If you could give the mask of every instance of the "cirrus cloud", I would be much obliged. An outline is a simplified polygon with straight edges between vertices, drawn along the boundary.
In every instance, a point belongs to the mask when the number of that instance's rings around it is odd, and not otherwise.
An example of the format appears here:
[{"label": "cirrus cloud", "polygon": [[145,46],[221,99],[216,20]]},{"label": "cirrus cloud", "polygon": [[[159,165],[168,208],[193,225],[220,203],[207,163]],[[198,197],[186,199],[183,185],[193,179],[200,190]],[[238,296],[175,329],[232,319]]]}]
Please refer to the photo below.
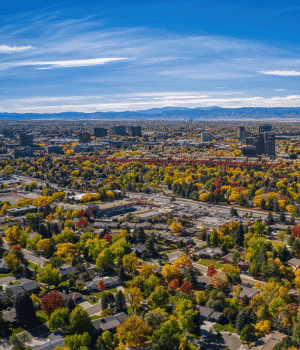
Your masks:
[{"label": "cirrus cloud", "polygon": [[290,71],[284,70],[283,71],[279,70],[275,70],[273,71],[259,71],[258,73],[269,75],[284,76],[300,76],[300,71],[296,71],[294,70]]},{"label": "cirrus cloud", "polygon": [[0,45],[0,53],[6,53],[19,52],[27,50],[34,48],[33,47],[29,45],[27,46],[12,46],[4,45]]}]

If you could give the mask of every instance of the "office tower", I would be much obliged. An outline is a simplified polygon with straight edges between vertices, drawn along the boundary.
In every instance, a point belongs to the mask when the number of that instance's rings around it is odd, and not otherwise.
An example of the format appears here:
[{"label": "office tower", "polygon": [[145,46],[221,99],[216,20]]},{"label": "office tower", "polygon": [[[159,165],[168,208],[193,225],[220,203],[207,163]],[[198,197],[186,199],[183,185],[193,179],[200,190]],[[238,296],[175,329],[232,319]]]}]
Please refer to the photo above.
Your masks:
[{"label": "office tower", "polygon": [[268,124],[261,124],[263,125],[259,125],[259,133],[269,132],[272,131],[272,125]]},{"label": "office tower", "polygon": [[22,147],[24,148],[14,149],[14,157],[17,158],[33,157],[33,149],[30,147]]},{"label": "office tower", "polygon": [[80,132],[79,135],[79,142],[82,143],[89,143],[91,139],[91,134],[87,132]]},{"label": "office tower", "polygon": [[264,136],[265,154],[270,156],[274,156],[276,155],[275,150],[275,134],[272,132],[266,132],[265,131]]},{"label": "office tower", "polygon": [[211,133],[209,132],[202,132],[201,135],[201,141],[204,142],[211,142]]},{"label": "office tower", "polygon": [[240,126],[238,129],[238,138],[241,139],[242,138],[244,133],[245,133],[245,127],[244,126]]},{"label": "office tower", "polygon": [[140,137],[142,136],[141,127],[142,126],[127,126],[127,134],[131,136],[135,136]]},{"label": "office tower", "polygon": [[2,131],[4,137],[13,138],[13,131],[8,129],[4,129],[3,132]]},{"label": "office tower", "polygon": [[30,134],[22,133],[19,135],[20,141],[21,146],[25,146],[32,147],[33,145],[33,134]]},{"label": "office tower", "polygon": [[251,145],[246,145],[241,148],[242,152],[242,154],[243,156],[254,157],[256,156],[256,147],[255,147]]},{"label": "office tower", "polygon": [[58,145],[51,145],[46,147],[46,152],[49,154],[53,153],[54,154],[62,154],[64,153],[62,147]]},{"label": "office tower", "polygon": [[94,128],[94,136],[98,138],[104,137],[107,136],[107,129],[105,128],[96,127],[98,128]]},{"label": "office tower", "polygon": [[126,136],[126,127],[122,125],[118,125],[120,126],[113,126],[111,129],[111,134],[121,136]]}]

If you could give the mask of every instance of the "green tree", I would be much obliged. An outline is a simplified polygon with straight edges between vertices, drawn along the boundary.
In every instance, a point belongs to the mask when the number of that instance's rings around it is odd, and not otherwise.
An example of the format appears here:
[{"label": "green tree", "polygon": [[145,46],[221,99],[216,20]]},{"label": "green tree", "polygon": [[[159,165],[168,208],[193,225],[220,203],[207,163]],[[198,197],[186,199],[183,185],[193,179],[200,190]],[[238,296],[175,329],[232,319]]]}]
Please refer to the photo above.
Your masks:
[{"label": "green tree", "polygon": [[62,275],[60,274],[58,269],[54,269],[50,264],[46,264],[44,268],[39,268],[37,274],[37,279],[39,282],[46,283],[48,286],[53,285],[56,287],[61,283],[62,279]]},{"label": "green tree", "polygon": [[217,247],[219,244],[219,239],[218,234],[216,229],[213,229],[210,237],[210,246],[213,247]]},{"label": "green tree", "polygon": [[157,310],[154,310],[149,312],[145,315],[144,320],[150,325],[153,330],[156,330],[160,325],[162,323],[166,321],[168,317],[168,313]]},{"label": "green tree", "polygon": [[115,309],[117,313],[121,312],[126,311],[126,299],[122,291],[120,290],[116,293],[115,298]]},{"label": "green tree", "polygon": [[78,350],[82,348],[80,347],[86,347],[88,350],[91,344],[91,339],[90,335],[86,332],[82,334],[79,334],[69,335],[64,338],[64,347],[68,347],[72,350]]},{"label": "green tree", "polygon": [[111,265],[112,267],[114,260],[114,254],[111,250],[110,248],[105,248],[98,256],[98,257],[96,261],[96,265],[99,269],[104,270],[106,270],[110,268]]},{"label": "green tree", "polygon": [[181,330],[177,320],[174,316],[170,316],[170,317],[165,323],[160,324],[159,328],[154,331],[151,338],[153,343],[152,345],[154,350],[162,350],[160,349],[169,350],[179,350],[181,335]]},{"label": "green tree", "polygon": [[75,309],[71,312],[70,319],[70,328],[71,332],[81,334],[85,332],[88,332],[91,326],[91,320],[86,310],[81,307],[82,306],[77,305]]},{"label": "green tree", "polygon": [[295,324],[293,328],[293,332],[292,339],[296,344],[300,345],[300,322],[299,322]]},{"label": "green tree", "polygon": [[34,306],[32,301],[29,295],[25,294],[26,295],[22,295],[18,296],[15,302],[15,306],[16,314],[17,318],[21,324],[24,324],[29,325],[35,321],[36,319],[36,314]]},{"label": "green tree", "polygon": [[159,308],[164,310],[168,308],[170,296],[167,290],[162,286],[157,286],[148,299],[148,303],[151,308],[154,309],[155,309]]},{"label": "green tree", "polygon": [[52,331],[62,330],[65,333],[69,325],[70,311],[70,309],[66,307],[67,308],[60,308],[55,310],[51,315],[48,326],[50,327],[48,328]]},{"label": "green tree", "polygon": [[240,335],[240,339],[246,341],[246,342],[248,345],[252,342],[254,342],[256,338],[255,333],[255,329],[253,325],[252,324],[248,324],[241,330]]},{"label": "green tree", "polygon": [[26,343],[31,343],[32,341],[32,339],[28,332],[21,332],[23,333],[13,335],[9,337],[9,343],[12,345],[14,350],[26,350]]}]

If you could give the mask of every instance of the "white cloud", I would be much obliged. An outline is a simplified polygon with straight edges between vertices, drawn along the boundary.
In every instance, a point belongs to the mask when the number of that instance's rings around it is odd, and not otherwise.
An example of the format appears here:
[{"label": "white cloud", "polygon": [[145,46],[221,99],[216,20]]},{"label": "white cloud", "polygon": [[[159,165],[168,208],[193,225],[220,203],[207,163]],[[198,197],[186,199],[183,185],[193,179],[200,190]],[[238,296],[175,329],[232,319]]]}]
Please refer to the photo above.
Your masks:
[{"label": "white cloud", "polygon": [[126,58],[117,58],[119,57],[114,58],[110,57],[112,58],[96,58],[92,59],[76,60],[53,61],[28,61],[15,63],[14,65],[21,66],[52,66],[49,68],[41,67],[36,69],[44,69],[59,68],[74,67],[78,67],[91,66],[103,64],[108,62],[128,59]]},{"label": "white cloud", "polygon": [[285,71],[276,70],[272,71],[259,71],[258,73],[269,75],[284,76],[300,76],[300,71]]},{"label": "white cloud", "polygon": [[29,45],[27,46],[12,46],[4,45],[0,45],[0,53],[5,53],[18,52],[28,50],[33,48],[33,47]]}]

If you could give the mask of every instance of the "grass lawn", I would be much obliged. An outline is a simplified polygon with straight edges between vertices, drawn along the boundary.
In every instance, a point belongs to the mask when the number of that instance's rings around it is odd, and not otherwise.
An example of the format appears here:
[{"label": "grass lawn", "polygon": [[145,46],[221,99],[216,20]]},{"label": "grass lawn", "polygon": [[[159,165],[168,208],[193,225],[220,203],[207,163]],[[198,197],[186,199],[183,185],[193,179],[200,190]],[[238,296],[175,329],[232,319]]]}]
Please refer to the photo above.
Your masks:
[{"label": "grass lawn", "polygon": [[14,329],[12,325],[8,325],[10,326],[8,328],[11,333],[11,335],[17,334],[22,332],[25,330],[21,327],[15,328]]},{"label": "grass lawn", "polygon": [[96,301],[94,302],[90,301],[88,296],[85,296],[84,299],[92,304],[96,304],[102,296],[103,294],[103,292],[93,292],[92,297],[93,295],[96,299]]},{"label": "grass lawn", "polygon": [[215,266],[215,268],[219,269],[223,267],[224,265],[215,261],[215,260],[202,259],[197,263],[204,266],[208,266],[213,265]]},{"label": "grass lawn", "polygon": [[44,311],[41,310],[37,310],[36,312],[37,318],[38,318],[40,322],[44,324],[48,322],[49,320],[48,316],[46,315]]},{"label": "grass lawn", "polygon": [[7,274],[2,273],[2,275],[0,272],[0,278],[5,278],[6,277],[13,276],[13,273],[5,273]]},{"label": "grass lawn", "polygon": [[13,283],[12,281],[12,285],[16,285],[20,283],[18,281],[14,281]]},{"label": "grass lawn", "polygon": [[101,316],[97,315],[92,316],[90,318],[91,320],[95,320],[101,318]]},{"label": "grass lawn", "polygon": [[190,349],[192,350],[196,350],[198,348],[195,344],[191,343],[190,345]]},{"label": "grass lawn", "polygon": [[106,290],[110,292],[112,293],[116,293],[119,291],[115,288],[111,288],[111,289]]},{"label": "grass lawn", "polygon": [[27,267],[34,270],[37,265],[29,261],[27,261]]},{"label": "grass lawn", "polygon": [[212,327],[216,330],[219,331],[225,331],[233,333],[236,333],[236,330],[233,326],[229,324],[224,325],[218,324],[216,324]]}]

